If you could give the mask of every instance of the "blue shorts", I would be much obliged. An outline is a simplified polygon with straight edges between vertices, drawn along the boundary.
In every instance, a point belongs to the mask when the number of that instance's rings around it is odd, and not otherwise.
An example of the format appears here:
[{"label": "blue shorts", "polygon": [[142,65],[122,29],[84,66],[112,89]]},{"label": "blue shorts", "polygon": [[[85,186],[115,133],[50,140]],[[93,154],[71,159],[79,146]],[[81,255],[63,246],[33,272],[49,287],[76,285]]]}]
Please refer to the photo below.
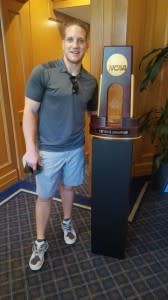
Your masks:
[{"label": "blue shorts", "polygon": [[84,146],[81,147],[70,151],[58,152],[40,151],[40,154],[43,168],[41,172],[36,176],[36,190],[38,195],[43,198],[53,197],[58,189],[61,183],[67,186],[73,187],[84,183]]}]

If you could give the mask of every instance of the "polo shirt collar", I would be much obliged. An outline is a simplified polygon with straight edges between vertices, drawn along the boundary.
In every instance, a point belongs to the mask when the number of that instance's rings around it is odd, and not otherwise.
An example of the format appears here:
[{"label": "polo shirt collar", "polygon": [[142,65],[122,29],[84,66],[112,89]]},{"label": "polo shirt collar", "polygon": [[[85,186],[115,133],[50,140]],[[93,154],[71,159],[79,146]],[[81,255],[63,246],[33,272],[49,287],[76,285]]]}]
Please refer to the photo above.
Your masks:
[{"label": "polo shirt collar", "polygon": [[[64,73],[69,73],[67,74],[71,75],[68,71],[65,65],[63,57],[60,59],[60,71]],[[77,76],[81,76],[84,75],[84,70],[82,64],[81,67],[80,71]]]}]

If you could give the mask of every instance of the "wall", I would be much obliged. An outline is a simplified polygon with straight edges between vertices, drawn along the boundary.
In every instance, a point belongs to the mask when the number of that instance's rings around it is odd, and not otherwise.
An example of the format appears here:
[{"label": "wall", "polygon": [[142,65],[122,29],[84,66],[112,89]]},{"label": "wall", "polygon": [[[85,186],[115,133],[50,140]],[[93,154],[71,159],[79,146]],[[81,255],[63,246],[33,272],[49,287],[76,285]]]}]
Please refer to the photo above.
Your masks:
[{"label": "wall", "polygon": [[0,125],[0,162],[0,190],[4,188],[6,184],[10,184],[16,181],[18,177],[17,170],[16,155],[15,148],[13,149],[14,144],[15,146],[14,135],[12,117],[10,103],[8,88],[7,81],[7,77],[5,65],[5,59],[2,39],[2,35],[1,26],[0,27]]},{"label": "wall", "polygon": [[[161,1],[157,0],[137,1],[129,0],[128,13],[127,43],[134,44],[134,61],[135,87],[135,94],[134,98],[135,102],[135,115],[141,115],[145,111],[152,107],[160,105],[164,103],[167,95],[168,95],[168,84],[166,87],[163,79],[162,74],[154,84],[146,91],[142,93],[139,92],[139,84],[143,77],[143,70],[139,71],[139,63],[143,55],[152,49],[165,46],[168,42],[168,4],[167,0],[163,0]],[[146,132],[141,139],[134,144],[133,171],[135,175],[151,174],[153,156],[156,150],[155,146],[151,144],[149,134],[149,132]],[[135,19],[136,21],[136,27],[135,24]],[[165,75],[167,77],[166,72]]]},{"label": "wall", "polygon": [[[163,77],[159,79],[155,87],[151,87],[147,92],[140,94],[139,89],[139,84],[142,79],[143,73],[139,71],[139,64],[142,57],[146,52],[156,47],[162,47],[168,43],[168,4],[167,0],[101,0],[103,1],[93,0],[91,2],[91,71],[97,78],[99,80],[102,68],[102,61],[103,47],[110,45],[133,45],[133,72],[135,76],[134,116],[137,116],[149,108],[165,101],[165,99],[168,89],[163,82]],[[141,139],[134,143],[133,156],[133,175],[137,176],[151,174],[152,158],[154,153],[154,149],[150,142],[148,132]]]},{"label": "wall", "polygon": [[9,0],[4,1],[0,1],[1,41],[1,61],[3,68],[1,69],[2,73],[2,86],[1,84],[2,104],[0,110],[3,118],[1,129],[2,133],[1,148],[3,155],[1,155],[0,170],[0,189],[1,189],[9,185],[20,177],[22,173],[22,156],[24,151],[24,147],[22,129],[22,117],[24,101],[24,86],[29,73],[31,69],[31,43],[30,32],[29,11],[27,3],[24,5],[20,2]]},{"label": "wall", "polygon": [[33,61],[33,65],[39,64],[49,60],[53,60],[62,55],[62,45],[60,33],[59,31],[60,27],[60,23],[55,21],[51,19],[52,15],[51,14],[49,5],[48,0],[29,0],[30,4],[30,17],[31,23],[32,39]]}]

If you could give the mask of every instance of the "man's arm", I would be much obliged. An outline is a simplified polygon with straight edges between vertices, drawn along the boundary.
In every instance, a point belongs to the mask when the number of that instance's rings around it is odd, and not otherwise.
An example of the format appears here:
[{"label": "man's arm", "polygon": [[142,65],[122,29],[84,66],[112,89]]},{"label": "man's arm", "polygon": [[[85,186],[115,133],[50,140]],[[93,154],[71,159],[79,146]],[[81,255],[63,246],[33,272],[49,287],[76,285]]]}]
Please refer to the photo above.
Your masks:
[{"label": "man's arm", "polygon": [[40,164],[40,160],[39,153],[37,145],[38,125],[38,115],[40,104],[40,103],[31,99],[26,97],[25,100],[25,105],[23,115],[23,132],[25,140],[26,150],[26,152],[23,157],[23,165],[27,164],[26,163],[30,166],[35,170],[37,166],[37,164]]}]

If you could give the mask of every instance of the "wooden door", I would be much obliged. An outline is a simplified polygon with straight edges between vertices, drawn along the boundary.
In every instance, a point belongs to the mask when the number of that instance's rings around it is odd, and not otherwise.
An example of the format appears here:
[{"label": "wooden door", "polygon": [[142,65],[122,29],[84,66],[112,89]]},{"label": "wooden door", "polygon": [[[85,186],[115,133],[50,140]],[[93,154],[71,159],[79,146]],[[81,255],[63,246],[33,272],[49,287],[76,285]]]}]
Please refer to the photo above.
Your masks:
[{"label": "wooden door", "polygon": [[13,126],[11,110],[8,89],[7,80],[7,76],[5,68],[5,59],[3,46],[2,39],[2,31],[0,26],[0,191],[4,189],[8,185],[16,181],[18,177],[17,169],[16,156],[16,150],[15,146]]},{"label": "wooden door", "polygon": [[4,41],[6,56],[6,65],[8,76],[8,81],[10,93],[11,107],[13,122],[15,141],[13,148],[15,147],[16,154],[17,158],[17,169],[18,175],[20,178],[23,174],[22,161],[22,157],[25,150],[23,135],[22,130],[22,119],[24,103],[24,94],[25,84],[32,67],[32,50],[30,29],[29,6],[29,2],[23,3],[12,0],[6,0],[1,2],[3,28]]}]

